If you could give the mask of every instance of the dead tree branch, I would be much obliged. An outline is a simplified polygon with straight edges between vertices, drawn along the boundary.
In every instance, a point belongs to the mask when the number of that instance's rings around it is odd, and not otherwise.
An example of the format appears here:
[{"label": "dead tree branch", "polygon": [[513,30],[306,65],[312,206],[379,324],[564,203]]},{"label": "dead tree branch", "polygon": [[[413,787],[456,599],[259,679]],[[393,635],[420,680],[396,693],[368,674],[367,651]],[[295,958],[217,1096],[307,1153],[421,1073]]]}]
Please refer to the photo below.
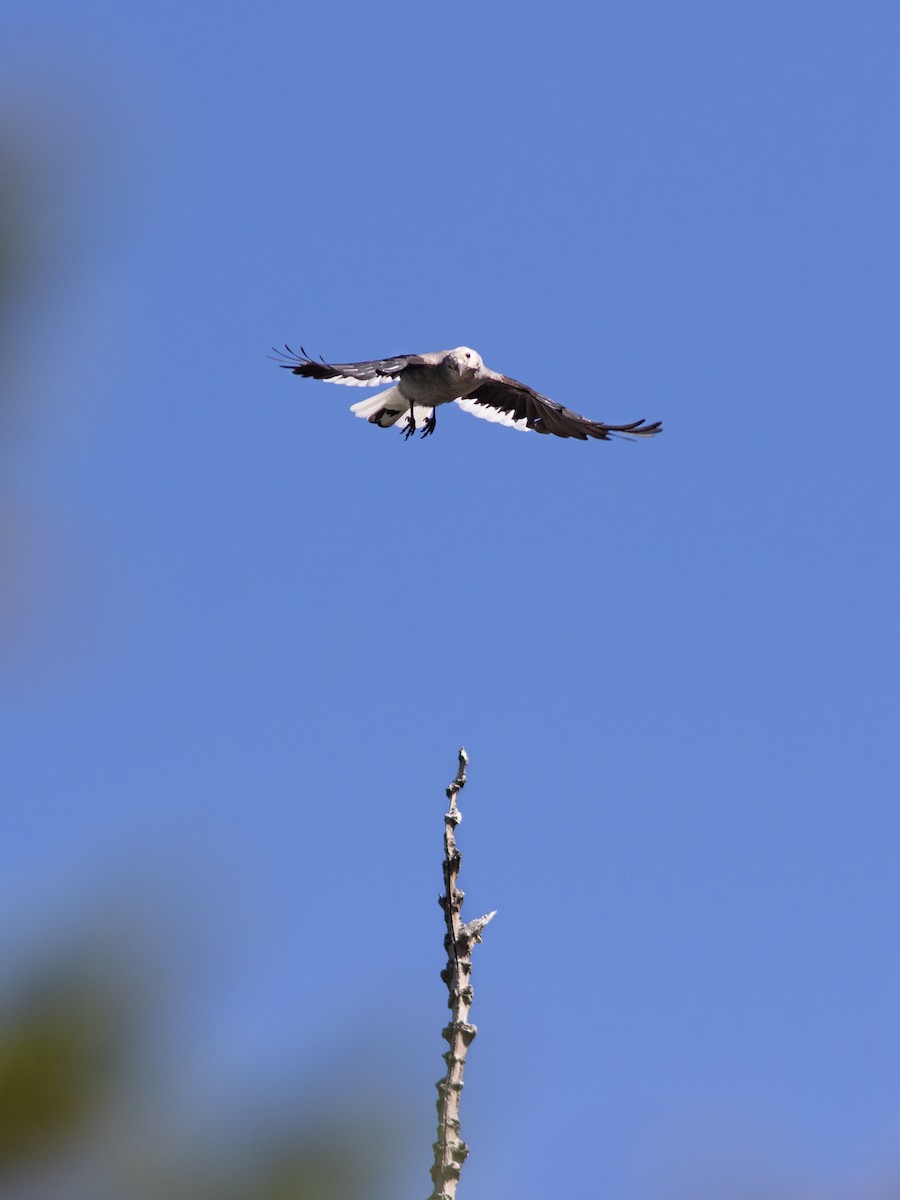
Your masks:
[{"label": "dead tree branch", "polygon": [[456,885],[462,856],[455,843],[455,829],[462,817],[456,805],[458,794],[465,785],[468,757],[464,748],[459,750],[459,764],[456,777],[445,792],[451,804],[445,816],[443,877],[445,893],[438,899],[445,916],[446,931],[444,941],[448,961],[440,976],[448,988],[448,1005],[452,1013],[451,1021],[441,1032],[450,1049],[442,1055],[447,1067],[445,1075],[437,1082],[438,1138],[434,1145],[434,1163],[431,1169],[433,1188],[430,1200],[455,1200],[460,1172],[469,1150],[460,1137],[459,1111],[467,1051],[478,1030],[468,1020],[473,994],[471,983],[471,959],[474,945],[481,941],[482,932],[495,913],[490,913],[467,924],[461,923],[461,910],[464,894]]}]

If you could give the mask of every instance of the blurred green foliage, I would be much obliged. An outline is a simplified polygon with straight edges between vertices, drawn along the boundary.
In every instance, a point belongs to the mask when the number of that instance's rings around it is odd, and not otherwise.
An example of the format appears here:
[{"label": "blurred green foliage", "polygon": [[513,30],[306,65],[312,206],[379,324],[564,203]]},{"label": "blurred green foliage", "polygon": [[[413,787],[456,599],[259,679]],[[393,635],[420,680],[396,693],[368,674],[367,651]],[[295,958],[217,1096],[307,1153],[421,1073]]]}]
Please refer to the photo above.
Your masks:
[{"label": "blurred green foliage", "polygon": [[43,245],[47,221],[48,199],[45,193],[44,163],[37,136],[29,143],[28,129],[0,125],[0,384],[4,383],[13,357],[11,342],[15,335],[17,315],[27,307],[27,300],[43,277],[46,264]]},{"label": "blurred green foliage", "polygon": [[185,1111],[176,1093],[169,1103],[146,1085],[146,1047],[153,1044],[152,1008],[136,971],[132,949],[97,953],[96,932],[25,974],[17,986],[7,987],[0,1009],[0,1194],[7,1200],[38,1194],[47,1200],[115,1196],[117,1200],[360,1200],[378,1194],[397,1159],[397,1123],[388,1120],[383,1105],[375,1117],[363,1112],[353,1096],[352,1080],[347,1081],[346,1107],[340,1112],[331,1101],[325,1114],[305,1099],[301,1111],[285,1097],[239,1115],[237,1136],[232,1113],[227,1133],[218,1133],[201,1111],[193,1114],[195,1129],[185,1126]]},{"label": "blurred green foliage", "polygon": [[[150,1021],[153,989],[146,986],[132,952],[143,940],[128,930],[107,946],[101,920],[11,978],[9,963],[0,996],[0,1195],[3,1199],[80,1200],[265,1200],[359,1200],[377,1193],[397,1153],[396,1127],[382,1105],[374,1117],[355,1099],[352,1080],[346,1080],[346,1105],[329,1104],[326,1116],[305,1098],[302,1106],[284,1097],[265,1102],[265,1112],[247,1112],[236,1138],[232,1128],[218,1135],[203,1112],[191,1113],[197,1128],[191,1128],[175,1080],[173,1097],[160,1099],[144,1073],[154,1071],[152,1047],[159,1023]],[[50,238],[48,156],[38,131],[25,125],[0,127],[0,384],[7,385],[17,325],[35,288],[55,262]],[[16,575],[0,545],[1,577]],[[7,398],[0,407],[0,428],[10,409]],[[0,491],[0,534],[4,527],[4,496]]]},{"label": "blurred green foliage", "polygon": [[23,165],[6,140],[0,134],[0,316],[14,299],[20,285],[30,274],[29,268],[35,265],[35,247],[31,236],[32,227],[28,217],[28,205],[26,201],[28,175]]},{"label": "blurred green foliage", "polygon": [[0,1180],[78,1137],[108,1098],[123,1031],[121,1008],[109,987],[75,970],[62,970],[38,982],[28,981],[2,1016],[0,1027]]}]

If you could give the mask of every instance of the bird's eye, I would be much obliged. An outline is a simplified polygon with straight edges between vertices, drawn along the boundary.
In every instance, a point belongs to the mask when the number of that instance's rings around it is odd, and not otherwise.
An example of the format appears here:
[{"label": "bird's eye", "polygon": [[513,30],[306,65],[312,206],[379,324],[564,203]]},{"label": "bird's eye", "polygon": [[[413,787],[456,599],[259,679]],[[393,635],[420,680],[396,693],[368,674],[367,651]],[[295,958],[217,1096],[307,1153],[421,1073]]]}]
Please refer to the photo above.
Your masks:
[{"label": "bird's eye", "polygon": [[465,356],[467,360],[471,358],[471,353],[467,352]]}]

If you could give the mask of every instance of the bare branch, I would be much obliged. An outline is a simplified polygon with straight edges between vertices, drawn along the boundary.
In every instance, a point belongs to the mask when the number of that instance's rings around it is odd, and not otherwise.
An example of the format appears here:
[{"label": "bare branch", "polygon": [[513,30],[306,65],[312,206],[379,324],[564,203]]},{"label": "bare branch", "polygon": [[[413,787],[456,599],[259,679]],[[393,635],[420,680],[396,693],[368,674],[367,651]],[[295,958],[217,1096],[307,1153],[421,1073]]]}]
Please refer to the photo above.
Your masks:
[{"label": "bare branch", "polygon": [[492,912],[465,925],[461,921],[461,910],[464,894],[456,885],[462,857],[455,843],[455,829],[462,817],[456,805],[458,794],[465,785],[468,759],[465,749],[460,748],[457,775],[445,792],[451,804],[445,816],[443,877],[445,893],[438,899],[445,916],[446,931],[444,941],[448,964],[440,974],[448,989],[448,1004],[453,1017],[441,1034],[450,1047],[443,1057],[447,1067],[445,1075],[437,1082],[438,1139],[434,1144],[434,1163],[431,1170],[433,1191],[429,1200],[454,1200],[462,1166],[469,1150],[460,1137],[459,1111],[467,1051],[478,1030],[467,1020],[473,997],[471,982],[471,956],[474,945],[481,941],[482,931],[496,913]]}]

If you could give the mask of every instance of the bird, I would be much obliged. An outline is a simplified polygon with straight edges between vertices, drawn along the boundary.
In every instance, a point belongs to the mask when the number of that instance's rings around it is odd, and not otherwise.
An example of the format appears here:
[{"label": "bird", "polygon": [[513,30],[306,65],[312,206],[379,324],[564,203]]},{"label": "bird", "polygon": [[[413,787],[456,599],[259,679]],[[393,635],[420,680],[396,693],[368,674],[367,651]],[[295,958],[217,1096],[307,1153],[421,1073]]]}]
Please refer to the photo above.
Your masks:
[{"label": "bird", "polygon": [[487,368],[478,352],[464,345],[451,350],[347,363],[332,364],[311,358],[302,346],[298,355],[285,343],[284,351],[274,350],[280,366],[301,377],[358,387],[374,387],[392,383],[386,390],[352,405],[350,410],[358,417],[384,428],[399,424],[407,441],[419,428],[423,438],[435,433],[436,409],[451,401],[470,414],[517,429],[565,438],[609,440],[613,436],[630,438],[651,436],[661,431],[661,421],[649,424],[643,419],[618,426],[588,419],[512,378]]}]

